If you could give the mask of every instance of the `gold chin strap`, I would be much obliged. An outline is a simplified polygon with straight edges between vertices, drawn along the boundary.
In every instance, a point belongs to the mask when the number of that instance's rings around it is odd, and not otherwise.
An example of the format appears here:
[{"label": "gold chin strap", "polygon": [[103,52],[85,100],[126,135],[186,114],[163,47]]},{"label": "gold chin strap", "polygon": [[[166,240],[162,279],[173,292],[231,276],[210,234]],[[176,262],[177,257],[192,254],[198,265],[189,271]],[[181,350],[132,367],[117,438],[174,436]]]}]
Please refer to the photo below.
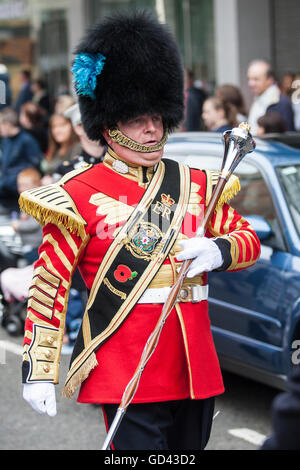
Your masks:
[{"label": "gold chin strap", "polygon": [[137,142],[128,137],[122,133],[119,129],[115,128],[116,129],[111,129],[107,132],[112,140],[120,145],[135,151],[145,153],[149,153],[157,151],[162,149],[166,143],[168,136],[168,132],[165,128],[164,134],[161,140],[157,144],[148,146],[149,145],[144,145]]}]

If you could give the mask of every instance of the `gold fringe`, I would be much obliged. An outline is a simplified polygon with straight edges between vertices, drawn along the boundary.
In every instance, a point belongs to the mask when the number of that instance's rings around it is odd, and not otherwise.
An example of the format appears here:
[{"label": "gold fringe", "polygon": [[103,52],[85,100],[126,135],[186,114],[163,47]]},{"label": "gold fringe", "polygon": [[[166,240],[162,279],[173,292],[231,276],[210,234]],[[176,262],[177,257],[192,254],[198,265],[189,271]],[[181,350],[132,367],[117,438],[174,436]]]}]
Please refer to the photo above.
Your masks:
[{"label": "gold fringe", "polygon": [[53,223],[57,225],[62,224],[71,231],[69,232],[79,235],[82,239],[85,235],[84,225],[70,215],[57,211],[54,209],[48,209],[44,207],[35,201],[31,201],[25,197],[21,194],[19,198],[19,205],[21,210],[31,216],[35,218],[38,223],[43,226],[49,223]]},{"label": "gold fringe", "polygon": [[80,385],[88,376],[92,369],[94,369],[98,364],[94,351],[89,357],[79,368],[72,376],[68,382],[66,382],[62,390],[62,396],[66,398],[72,398],[77,389]]},{"label": "gold fringe", "polygon": [[235,196],[237,195],[241,188],[239,179],[236,175],[232,175],[229,180],[226,184],[224,189],[219,199],[217,204],[216,209],[220,208],[223,204],[227,202]]}]

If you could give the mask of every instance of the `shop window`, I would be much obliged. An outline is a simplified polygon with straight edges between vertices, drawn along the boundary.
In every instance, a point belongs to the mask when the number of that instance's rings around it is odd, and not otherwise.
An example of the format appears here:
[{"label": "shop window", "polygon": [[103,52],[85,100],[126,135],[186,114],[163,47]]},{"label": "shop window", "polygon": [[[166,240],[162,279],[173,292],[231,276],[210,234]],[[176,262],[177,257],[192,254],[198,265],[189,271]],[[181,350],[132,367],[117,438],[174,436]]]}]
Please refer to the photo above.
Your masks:
[{"label": "shop window", "polygon": [[38,44],[39,42],[39,55],[40,73],[47,81],[50,96],[55,97],[60,93],[69,91],[69,64],[68,51],[67,28],[66,10],[45,10],[42,13]]}]

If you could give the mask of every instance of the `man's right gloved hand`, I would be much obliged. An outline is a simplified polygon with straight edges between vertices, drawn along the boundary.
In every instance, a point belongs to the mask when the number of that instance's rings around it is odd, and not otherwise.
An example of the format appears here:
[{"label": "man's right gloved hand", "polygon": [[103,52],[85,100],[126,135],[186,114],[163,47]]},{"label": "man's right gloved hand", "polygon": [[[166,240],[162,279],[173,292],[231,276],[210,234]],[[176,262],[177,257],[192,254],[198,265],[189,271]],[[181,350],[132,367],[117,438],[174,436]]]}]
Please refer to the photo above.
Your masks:
[{"label": "man's right gloved hand", "polygon": [[41,414],[47,413],[48,415],[52,417],[56,415],[56,406],[55,387],[53,383],[45,383],[41,382],[37,383],[24,384],[23,393],[23,397],[31,406],[34,410]]}]

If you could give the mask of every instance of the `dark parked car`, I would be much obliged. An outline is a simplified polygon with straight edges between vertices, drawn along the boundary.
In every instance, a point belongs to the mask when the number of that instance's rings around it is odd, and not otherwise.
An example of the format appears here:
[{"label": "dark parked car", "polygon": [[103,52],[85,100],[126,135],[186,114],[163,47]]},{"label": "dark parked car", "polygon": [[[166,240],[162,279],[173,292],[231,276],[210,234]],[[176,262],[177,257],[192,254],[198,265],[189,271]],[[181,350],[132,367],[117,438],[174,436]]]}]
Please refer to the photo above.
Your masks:
[{"label": "dark parked car", "polygon": [[[262,247],[260,259],[254,266],[240,272],[209,273],[210,294],[209,299],[212,329],[216,346],[222,367],[236,373],[279,388],[285,388],[286,375],[292,365],[300,363],[300,151],[281,143],[256,139],[257,148],[253,153],[246,156],[234,173],[239,176],[242,188],[239,194],[231,201],[231,205],[252,224],[260,239]],[[193,168],[220,169],[223,155],[222,135],[210,133],[179,133],[171,135],[166,147],[165,157],[184,162]]]}]

